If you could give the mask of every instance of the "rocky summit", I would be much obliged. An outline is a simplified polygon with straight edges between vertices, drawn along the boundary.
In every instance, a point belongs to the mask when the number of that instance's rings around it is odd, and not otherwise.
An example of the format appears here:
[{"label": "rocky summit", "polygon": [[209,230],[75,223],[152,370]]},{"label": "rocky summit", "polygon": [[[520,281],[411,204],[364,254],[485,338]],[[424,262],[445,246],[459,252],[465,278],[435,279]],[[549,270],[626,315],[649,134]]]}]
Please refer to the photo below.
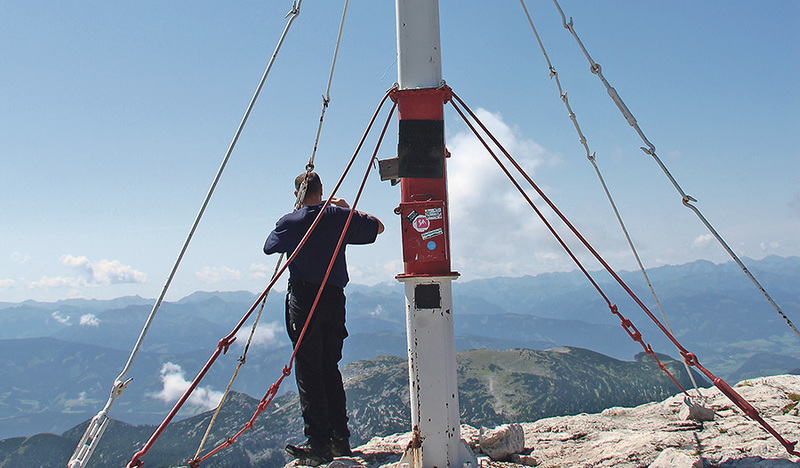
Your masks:
[{"label": "rocky summit", "polygon": [[[481,430],[468,426],[462,426],[462,436],[476,452],[481,467],[511,468],[533,466],[544,468],[569,467],[665,468],[670,467],[770,468],[799,467],[800,462],[758,424],[747,417],[717,389],[701,389],[706,419],[700,422],[689,418],[689,408],[682,393],[662,401],[629,408],[617,407],[607,409],[599,413],[545,418],[532,423],[520,423],[524,436],[524,447],[520,453],[512,454],[503,461],[493,460],[483,453],[479,444]],[[781,375],[742,381],[734,389],[751,403],[768,423],[790,442],[800,439],[800,375]],[[396,466],[411,437],[409,433],[374,439],[357,449],[353,458],[338,458],[329,466],[388,468]],[[286,467],[298,466],[293,462]]]}]

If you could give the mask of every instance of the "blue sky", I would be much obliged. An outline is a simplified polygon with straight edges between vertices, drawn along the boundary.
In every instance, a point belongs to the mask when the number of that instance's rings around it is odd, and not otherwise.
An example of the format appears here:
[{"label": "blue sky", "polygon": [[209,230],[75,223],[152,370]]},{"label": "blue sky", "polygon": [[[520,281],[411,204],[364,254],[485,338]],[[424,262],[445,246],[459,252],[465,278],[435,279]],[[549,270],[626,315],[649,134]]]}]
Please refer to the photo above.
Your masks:
[{"label": "blue sky", "polygon": [[[291,1],[243,2],[26,2],[0,1],[0,301],[158,295],[285,24]],[[738,254],[753,258],[800,255],[800,153],[796,140],[800,126],[800,4],[796,1],[663,2],[563,0],[561,5],[603,73],[621,95],[672,174]],[[261,254],[262,242],[278,217],[292,207],[292,178],[302,170],[312,150],[343,3],[305,1],[166,299],[175,300],[197,290],[261,290],[277,259]],[[632,269],[636,266],[591,165],[586,158],[519,3],[440,1],[444,78],[460,97],[481,114],[554,201],[616,269]],[[730,259],[691,211],[683,207],[676,192],[607,95],[550,1],[526,2],[593,152],[647,267],[708,259],[719,263]],[[450,107],[445,120],[449,152],[453,266],[465,279],[571,270],[575,268],[468,134]],[[397,78],[394,2],[353,0],[350,5],[316,163],[326,189],[333,188],[379,100]],[[348,249],[353,283],[391,282],[402,269],[398,218],[393,213],[400,191],[372,175],[359,208],[381,217],[388,229],[375,245]],[[339,196],[351,201],[373,145],[368,144]],[[395,125],[379,153],[381,159],[394,157]]]}]

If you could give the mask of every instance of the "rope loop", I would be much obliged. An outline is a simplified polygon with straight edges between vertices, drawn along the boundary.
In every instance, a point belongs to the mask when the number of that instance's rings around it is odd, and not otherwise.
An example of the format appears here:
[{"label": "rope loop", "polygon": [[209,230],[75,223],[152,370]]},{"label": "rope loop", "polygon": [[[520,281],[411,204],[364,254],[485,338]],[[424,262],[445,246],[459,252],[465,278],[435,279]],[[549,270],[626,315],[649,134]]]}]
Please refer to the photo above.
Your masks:
[{"label": "rope loop", "polygon": [[645,353],[655,359],[659,368],[663,371],[666,371],[666,368],[664,364],[660,362],[657,357],[650,344],[645,345]]},{"label": "rope loop", "polygon": [[115,396],[115,398],[120,396],[130,383],[132,382],[133,378],[130,378],[125,381],[121,381],[119,380],[115,381],[113,388],[113,393]]},{"label": "rope loop", "polygon": [[697,366],[699,362],[695,354],[687,352],[683,353],[682,354],[683,358],[687,365],[692,366]]},{"label": "rope loop", "polygon": [[[257,416],[265,410],[266,410],[268,406],[271,401],[271,397],[269,400],[263,401],[259,404],[253,417],[253,422]],[[265,396],[272,394],[270,390]],[[251,425],[252,427],[252,422]]]},{"label": "rope loop", "polygon": [[231,344],[233,344],[236,340],[236,339],[235,335],[232,339],[226,336],[221,339],[218,344],[218,348],[222,349],[222,354],[226,354]]},{"label": "rope loop", "polygon": [[444,80],[442,80],[441,85],[438,89],[442,92],[443,103],[445,104],[451,101],[453,96],[453,92],[451,88],[446,84]]},{"label": "rope loop", "polygon": [[315,167],[313,163],[310,163],[306,165],[305,168],[308,173],[313,172],[313,171]]},{"label": "rope loop", "polygon": [[293,3],[291,10],[285,15],[284,19],[288,19],[290,16],[295,15],[299,13],[299,5],[297,0],[295,0]]}]

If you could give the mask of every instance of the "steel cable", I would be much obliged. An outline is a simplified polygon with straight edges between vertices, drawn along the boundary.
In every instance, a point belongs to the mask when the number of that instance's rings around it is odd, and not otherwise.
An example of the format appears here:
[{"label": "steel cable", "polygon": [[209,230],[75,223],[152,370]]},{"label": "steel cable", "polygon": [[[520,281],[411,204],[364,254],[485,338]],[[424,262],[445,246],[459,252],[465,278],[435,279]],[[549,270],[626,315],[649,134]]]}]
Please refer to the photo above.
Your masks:
[{"label": "steel cable", "polygon": [[[562,246],[566,248],[565,243],[518,183],[461,111],[459,106],[463,107],[470,116],[506,157],[512,165],[586,248],[603,266],[616,281],[679,350],[687,365],[697,367],[715,386],[746,414],[756,421],[780,443],[791,455],[800,456],[795,449],[797,442],[788,441],[760,416],[757,410],[746,400],[723,380],[701,365],[695,355],[684,348],[677,340],[649,310],[646,306],[578,231],[572,224],[529,176],[488,129],[454,92],[452,96],[457,103],[450,101],[461,117],[495,160],[513,184],[526,200]],[[621,318],[621,324],[631,338],[645,348],[645,352],[655,359],[662,371],[666,372],[684,393],[687,393],[660,362],[650,346],[643,343],[641,334],[631,322],[620,314],[616,306],[611,303],[572,252],[567,248],[567,252],[610,306],[612,313]]]},{"label": "steel cable", "polygon": [[[315,169],[315,159],[326,111],[330,103],[330,92],[340,44],[348,8],[349,0],[345,0],[345,4],[335,47],[332,63],[325,95],[323,95],[323,104],[313,148],[312,153],[305,167],[306,175],[297,191],[297,196],[294,205],[295,210],[301,208],[307,186],[307,176]],[[194,459],[198,459],[207,440],[229,392],[238,375],[239,371],[246,362],[247,353],[260,320],[267,299],[266,295],[261,302],[261,306],[252,326],[248,340],[238,364],[209,424],[196,452]],[[285,255],[281,254],[276,263],[273,273],[273,279],[277,273]]]},{"label": "steel cable", "polygon": [[170,286],[214,192],[253,108],[263,87],[292,24],[299,14],[302,0],[295,0],[290,11],[286,16],[288,20],[252,98],[229,146],[185,241],[161,291],[150,312],[131,353],[123,369],[115,380],[110,396],[105,406],[90,422],[67,465],[71,468],[78,468],[84,466],[91,456],[108,424],[110,410],[114,403],[132,379],[124,380],[130,370],[161,304]]},{"label": "steel cable", "polygon": [[[259,304],[268,294],[278,279],[287,269],[318,224],[325,209],[330,202],[329,198],[299,243],[296,249],[281,267],[276,275],[269,283],[253,304],[229,334],[220,340],[214,352],[183,394],[175,404],[173,408],[158,427],[141,450],[134,454],[128,466],[130,468],[144,465],[140,458],[146,454],[199,384],[220,354],[224,354],[235,340],[235,336],[254,311]],[[354,153],[337,183],[331,192],[332,196],[337,192],[344,179],[349,172],[380,110],[394,88],[392,88],[385,94],[368,125]],[[288,374],[289,370],[285,368],[282,380]]]},{"label": "steel cable", "polygon": [[[233,444],[246,430],[250,429],[257,418],[268,406],[274,398],[283,381],[290,373],[298,350],[307,330],[333,266],[333,264],[342,245],[350,222],[355,212],[366,182],[372,168],[390,120],[396,107],[395,103],[388,116],[358,191],[352,207],[329,264],[319,290],[312,305],[305,323],[289,361],[278,380],[272,384],[267,392],[262,398],[254,414],[246,425],[234,435],[228,438],[200,459],[197,454],[189,465],[196,468],[200,463],[216,453],[220,450]],[[339,182],[322,208],[319,218],[338,189],[341,182],[349,170],[349,165]],[[295,251],[299,251],[305,242],[305,237]],[[316,226],[316,221],[309,229],[309,234]],[[287,265],[292,261],[295,254],[287,261]],[[351,164],[360,149],[360,144],[359,149],[353,157]]]},{"label": "steel cable", "polygon": [[724,249],[783,319],[796,335],[800,338],[800,332],[737,255],[696,206],[690,203],[698,201],[685,193],[663,162],[657,155],[655,146],[648,140],[635,118],[615,89],[609,83],[602,74],[602,67],[592,59],[575,31],[573,19],[567,21],[566,17],[557,0],[553,1],[561,16],[563,25],[573,36],[590,64],[591,72],[598,76],[612,99],[626,120],[636,131],[646,146],[639,149],[652,157],[680,195],[682,204],[693,211]]},{"label": "steel cable", "polygon": [[[615,215],[635,259],[658,308],[667,328],[672,332],[671,327],[643,263],[619,211],[616,203],[596,162],[596,153],[590,150],[587,140],[581,129],[576,116],[570,104],[566,93],[563,89],[557,73],[551,62],[543,43],[524,1],[520,0],[524,12],[550,70],[550,76],[556,83],[560,97],[566,108],[569,116],[578,134],[580,142],[585,150],[587,158],[592,165]],[[684,361],[683,363],[699,399],[703,400],[703,396],[688,365]]]}]

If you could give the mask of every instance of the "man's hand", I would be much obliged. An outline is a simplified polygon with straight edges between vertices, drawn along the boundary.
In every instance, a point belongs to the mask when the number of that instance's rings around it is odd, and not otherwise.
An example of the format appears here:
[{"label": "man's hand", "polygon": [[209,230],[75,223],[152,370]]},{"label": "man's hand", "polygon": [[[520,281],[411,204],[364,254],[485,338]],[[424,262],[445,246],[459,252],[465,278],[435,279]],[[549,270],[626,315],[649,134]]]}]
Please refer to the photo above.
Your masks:
[{"label": "man's hand", "polygon": [[[330,198],[330,203],[337,206],[345,208],[350,208],[349,204],[343,199],[332,197]],[[358,212],[375,219],[378,223],[378,234],[382,233],[385,228],[381,221],[375,217],[371,215],[362,212]]]}]

